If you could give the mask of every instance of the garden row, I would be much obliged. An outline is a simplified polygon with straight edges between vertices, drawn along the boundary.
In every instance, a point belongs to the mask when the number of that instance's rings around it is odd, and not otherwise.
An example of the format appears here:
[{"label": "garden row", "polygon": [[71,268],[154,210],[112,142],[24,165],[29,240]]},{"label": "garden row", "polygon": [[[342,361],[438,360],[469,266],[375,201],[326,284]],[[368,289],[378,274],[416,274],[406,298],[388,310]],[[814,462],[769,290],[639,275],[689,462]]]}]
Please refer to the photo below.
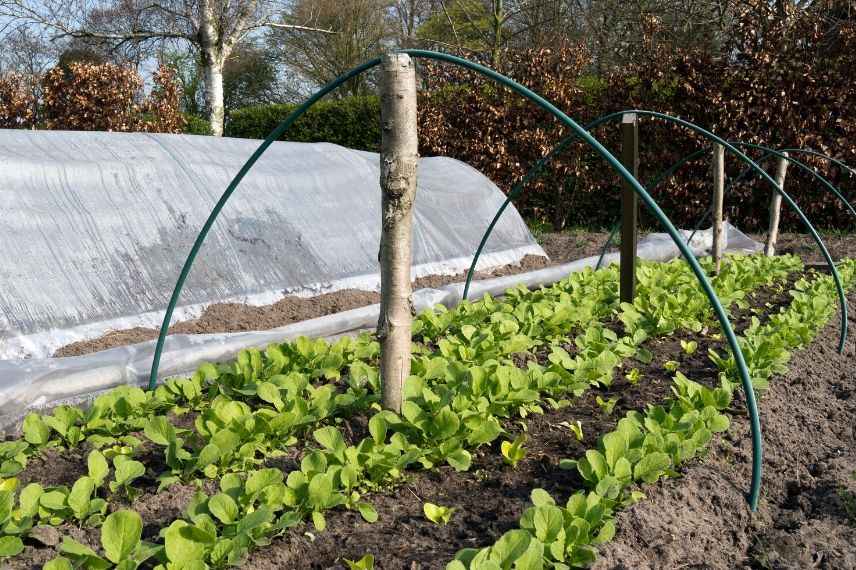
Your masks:
[{"label": "garden row", "polygon": [[[512,290],[501,300],[487,298],[449,311],[441,309],[421,314],[414,330],[416,356],[402,416],[378,409],[377,343],[368,335],[331,344],[307,339],[242,353],[234,363],[203,366],[192,378],[169,381],[150,394],[127,386],[100,397],[87,411],[62,406],[49,415],[29,415],[23,425],[23,439],[2,444],[2,554],[19,555],[32,561],[56,550],[31,546],[49,525],[65,535],[49,568],[88,567],[220,567],[239,563],[248,552],[309,518],[319,532],[326,526],[325,513],[336,506],[357,510],[369,522],[378,517],[365,495],[400,483],[413,468],[430,469],[446,463],[461,472],[471,467],[472,451],[508,434],[507,421],[571,404],[591,386],[610,385],[617,369],[630,357],[646,361],[646,339],[685,330],[715,329],[707,302],[684,263],[644,264],[639,271],[639,296],[633,305],[618,305],[616,267],[576,274],[552,287],[536,291]],[[724,411],[734,389],[730,359],[714,356],[723,374],[722,386],[711,390],[676,374],[674,402],[629,415],[573,466],[590,485],[587,494],[574,494],[563,510],[539,491],[534,492],[535,509],[522,517],[521,526],[488,550],[461,552],[457,564],[488,568],[496,558],[528,568],[561,564],[584,565],[594,556],[593,545],[610,538],[612,511],[640,497],[633,484],[657,480],[703,448],[712,433],[728,427]],[[801,283],[790,307],[763,325],[755,321],[744,332],[743,346],[754,377],[762,380],[782,368],[788,348],[806,342],[834,308],[828,277]],[[780,284],[801,265],[795,258],[733,257],[713,283],[726,306],[745,307],[747,294],[759,287]],[[27,461],[46,454],[83,454],[87,454],[72,485],[46,485],[28,478]],[[154,499],[176,484],[199,489],[168,525],[151,524],[132,509],[144,494]],[[336,426],[355,416],[365,417],[366,434],[344,433]],[[517,439],[500,445],[510,464],[521,446]],[[849,284],[853,271],[849,263],[841,268]]]}]

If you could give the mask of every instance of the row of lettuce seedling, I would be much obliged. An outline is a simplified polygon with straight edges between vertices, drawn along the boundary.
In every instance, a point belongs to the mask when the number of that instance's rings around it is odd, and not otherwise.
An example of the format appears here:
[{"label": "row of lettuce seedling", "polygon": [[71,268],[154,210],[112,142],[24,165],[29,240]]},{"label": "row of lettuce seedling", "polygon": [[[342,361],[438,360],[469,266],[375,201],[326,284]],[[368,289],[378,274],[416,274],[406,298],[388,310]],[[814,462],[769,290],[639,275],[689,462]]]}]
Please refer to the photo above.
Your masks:
[{"label": "row of lettuce seedling", "polygon": [[[366,337],[333,345],[307,339],[271,347],[264,353],[246,350],[232,365],[203,367],[193,378],[168,382],[152,395],[127,387],[101,397],[87,413],[65,406],[49,416],[30,415],[24,423],[24,442],[6,442],[21,448],[5,459],[21,468],[26,457],[47,446],[76,445],[85,439],[95,449],[90,455],[90,468],[112,458],[115,476],[110,491],[133,493],[133,481],[145,473],[145,465],[131,458],[142,443],[132,432],[143,431],[147,439],[163,448],[168,469],[158,475],[163,486],[201,476],[221,477],[221,492],[209,498],[199,492],[186,516],[162,531],[163,548],[132,539],[138,515],[129,510],[106,515],[106,503],[95,495],[103,482],[96,470],[69,489],[27,486],[21,491],[18,509],[14,509],[14,483],[2,502],[10,507],[3,528],[4,553],[12,553],[32,523],[60,523],[67,515],[96,526],[102,522],[102,540],[109,539],[117,527],[130,529],[132,547],[121,547],[123,568],[153,555],[178,567],[202,562],[217,567],[238,562],[248,550],[309,516],[320,530],[325,527],[323,511],[341,505],[359,510],[368,521],[377,517],[372,506],[360,499],[363,492],[399,480],[407,467],[417,462],[427,468],[444,461],[457,469],[469,468],[470,449],[494,441],[502,432],[500,419],[539,410],[544,398],[580,392],[593,382],[608,383],[621,358],[636,354],[649,329],[660,334],[685,327],[699,329],[709,318],[709,309],[698,299],[682,265],[642,266],[639,302],[620,311],[630,334],[620,339],[595,322],[615,306],[615,269],[575,275],[556,287],[535,292],[513,291],[501,302],[488,298],[452,311],[430,312],[420,317],[416,335],[422,342],[413,377],[407,382],[408,402],[401,416],[379,410],[369,421],[371,436],[353,446],[345,446],[340,432],[332,425],[311,432],[320,448],[304,456],[300,469],[286,475],[277,469],[256,469],[259,464],[297,442],[297,435],[334,416],[371,408],[376,397],[377,371],[369,364],[376,354],[376,344]],[[738,305],[752,288],[780,280],[799,263],[786,258],[746,258],[734,261],[716,281],[721,294]],[[67,538],[56,564],[111,564],[118,549],[104,545],[106,559]],[[525,371],[503,361],[511,354],[528,351],[548,343],[552,349],[549,367],[531,365]],[[194,431],[177,428],[165,417],[150,416],[152,412],[198,410]],[[570,327],[590,327],[575,339],[579,349],[573,358],[556,345]],[[338,377],[347,364],[347,385],[314,382]],[[252,408],[240,398],[266,406]],[[247,479],[235,473],[255,470]],[[430,355],[434,344],[442,356]]]},{"label": "row of lettuce seedling", "polygon": [[[562,468],[577,469],[586,487],[574,493],[562,507],[543,489],[532,491],[532,506],[522,514],[519,528],[506,532],[493,546],[461,550],[446,570],[482,570],[586,567],[595,561],[597,545],[610,541],[615,533],[614,513],[644,498],[638,485],[654,483],[663,477],[676,476],[678,467],[704,451],[713,434],[729,429],[730,419],[722,412],[728,409],[735,389],[740,386],[733,356],[724,357],[714,353],[710,355],[720,370],[720,387],[712,389],[692,381],[679,372],[674,376],[673,397],[666,405],[650,405],[643,411],[632,411],[619,421],[616,429],[600,437],[597,448],[588,450],[579,459],[562,461]],[[809,281],[803,278],[795,284],[790,305],[769,317],[764,325],[756,317],[740,338],[740,344],[756,386],[766,387],[772,375],[786,372],[791,350],[807,346],[836,310],[836,296],[833,278],[825,276]],[[856,262],[848,261],[839,267],[846,288],[852,288],[856,277]]]}]

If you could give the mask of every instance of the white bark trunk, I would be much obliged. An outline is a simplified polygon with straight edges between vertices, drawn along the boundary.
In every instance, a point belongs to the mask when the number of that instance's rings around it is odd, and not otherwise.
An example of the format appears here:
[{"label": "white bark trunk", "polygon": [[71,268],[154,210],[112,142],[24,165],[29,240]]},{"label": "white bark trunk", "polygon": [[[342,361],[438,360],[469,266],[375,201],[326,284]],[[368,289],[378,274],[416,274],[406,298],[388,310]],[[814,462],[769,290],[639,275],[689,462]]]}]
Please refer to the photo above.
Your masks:
[{"label": "white bark trunk", "polygon": [[223,65],[222,58],[214,54],[203,54],[203,75],[206,101],[208,105],[209,113],[209,120],[211,131],[214,136],[222,136],[224,128],[224,112]]},{"label": "white bark trunk", "polygon": [[713,218],[712,233],[713,235],[712,254],[714,261],[714,272],[719,273],[721,266],[721,261],[723,249],[723,218],[724,196],[724,182],[725,178],[724,165],[724,147],[720,145],[714,146],[713,165]]},{"label": "white bark trunk", "polygon": [[199,42],[205,94],[209,112],[209,122],[212,134],[219,137],[223,135],[224,123],[224,108],[223,69],[225,61],[229,54],[228,49],[224,42],[213,5],[211,0],[199,0],[199,18],[198,41]]},{"label": "white bark trunk", "polygon": [[[778,234],[780,219],[782,197],[780,193],[774,190],[771,198],[770,211],[769,228],[764,250],[765,256],[773,256],[775,252],[775,246]],[[777,164],[777,169],[774,181],[783,189],[785,180],[787,168],[789,163],[785,158],[780,158]],[[781,153],[786,156],[788,153]]]},{"label": "white bark trunk", "polygon": [[411,287],[411,260],[412,206],[415,198],[418,149],[415,70],[409,55],[392,53],[383,56],[381,83],[381,130],[380,181],[382,192],[382,228],[379,256],[381,276],[381,303],[377,334],[381,345],[380,366],[382,382],[382,396],[384,408],[397,412],[401,411],[404,383],[410,372],[412,312]]}]

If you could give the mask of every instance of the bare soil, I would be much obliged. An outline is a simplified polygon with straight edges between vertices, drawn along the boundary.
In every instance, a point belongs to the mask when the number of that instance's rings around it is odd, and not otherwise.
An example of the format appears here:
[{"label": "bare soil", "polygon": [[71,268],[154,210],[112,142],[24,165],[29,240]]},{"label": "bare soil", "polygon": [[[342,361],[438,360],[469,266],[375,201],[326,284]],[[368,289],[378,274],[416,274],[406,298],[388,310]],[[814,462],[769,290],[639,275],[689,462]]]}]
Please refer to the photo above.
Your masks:
[{"label": "bare soil", "polygon": [[[199,334],[256,330],[268,330],[292,323],[377,303],[381,300],[376,292],[348,289],[308,298],[288,296],[273,304],[264,306],[253,306],[235,303],[221,303],[210,306],[196,319],[180,322],[170,327],[170,334]],[[504,276],[529,271],[550,265],[562,263],[599,253],[606,238],[607,233],[577,231],[542,235],[543,247],[549,258],[527,255],[519,263],[476,273],[476,279]],[[71,343],[60,348],[54,353],[54,357],[78,356],[120,346],[142,342],[157,338],[159,332],[153,328],[138,327],[109,332],[95,339]],[[466,271],[453,275],[433,275],[420,278],[413,282],[414,288],[434,288],[451,283],[460,282],[466,278]]]},{"label": "bare soil", "polygon": [[[720,439],[705,462],[679,479],[667,480],[648,491],[649,498],[619,515],[616,539],[604,547],[596,569],[664,569],[675,568],[796,570],[812,568],[850,570],[856,568],[856,431],[856,354],[851,340],[841,356],[836,351],[839,329],[837,315],[808,349],[794,353],[788,374],[772,379],[769,390],[764,393],[760,404],[765,456],[762,496],[758,512],[750,513],[744,496],[750,480],[751,450],[747,418],[738,416],[726,436]],[[851,316],[856,310],[856,303],[851,298],[848,311]],[[850,316],[850,328],[856,326],[856,320]]]},{"label": "bare soil", "polygon": [[[856,499],[856,482],[851,476],[856,470],[856,368],[852,341],[843,355],[835,353],[838,330],[835,317],[811,346],[793,355],[790,373],[772,380],[761,401],[765,446],[765,477],[760,510],[750,514],[743,493],[748,485],[751,451],[742,400],[734,402],[732,429],[714,444],[708,457],[685,466],[682,477],[644,488],[649,498],[618,515],[617,537],[603,548],[597,569],[749,568],[786,569],[799,568],[856,569],[856,513],[848,498]],[[561,502],[582,485],[575,472],[558,469],[560,459],[578,457],[628,411],[665,400],[670,395],[671,375],[663,366],[668,359],[680,361],[680,370],[693,379],[713,386],[718,373],[706,356],[707,348],[722,349],[721,342],[699,335],[685,335],[647,343],[654,356],[650,363],[630,362],[641,371],[641,380],[633,386],[619,372],[610,388],[592,389],[570,405],[526,418],[526,456],[514,469],[503,462],[498,442],[475,451],[472,470],[461,474],[447,467],[429,471],[410,472],[404,484],[366,496],[379,512],[379,521],[369,525],[356,513],[339,508],[327,513],[328,528],[321,533],[304,524],[250,555],[242,567],[306,569],[345,568],[345,560],[374,554],[377,569],[442,569],[460,548],[485,546],[516,525],[534,487],[542,487]],[[137,486],[141,494],[132,505],[144,518],[144,536],[150,539],[184,509],[197,489],[180,485],[156,494],[154,479],[142,478]],[[20,480],[67,485],[85,472],[85,450],[49,453],[31,461]],[[55,554],[60,535],[68,534],[87,545],[97,546],[99,533],[67,525],[26,539],[26,550],[3,568],[37,568]],[[421,510],[424,500],[457,508],[449,525],[439,526],[426,520]],[[751,297],[751,306],[775,309],[789,299],[772,289],[762,289]],[[366,417],[344,418],[340,427],[350,442],[366,435]],[[285,469],[296,466],[303,449],[295,448],[274,463]],[[156,470],[162,456],[154,446],[137,458]],[[519,421],[507,420],[503,439],[513,439],[524,428]],[[700,346],[692,356],[681,352],[679,339],[696,339]],[[562,423],[581,421],[585,437],[579,442]],[[752,310],[735,313],[738,331],[752,318]],[[596,398],[617,398],[613,412],[607,414]],[[524,367],[529,359],[544,360],[545,354],[521,356],[517,365]],[[128,501],[118,495],[110,501],[119,508]],[[850,315],[856,315],[856,302],[850,301]],[[621,333],[618,322],[610,326]]]},{"label": "bare soil", "polygon": [[[821,262],[825,260],[815,241],[808,234],[790,233],[783,233],[778,236],[776,248],[776,254],[795,254],[807,262]],[[839,234],[829,235],[821,231],[821,237],[834,260],[856,257],[856,236]],[[763,244],[766,238],[766,234],[754,234],[750,236]]]}]

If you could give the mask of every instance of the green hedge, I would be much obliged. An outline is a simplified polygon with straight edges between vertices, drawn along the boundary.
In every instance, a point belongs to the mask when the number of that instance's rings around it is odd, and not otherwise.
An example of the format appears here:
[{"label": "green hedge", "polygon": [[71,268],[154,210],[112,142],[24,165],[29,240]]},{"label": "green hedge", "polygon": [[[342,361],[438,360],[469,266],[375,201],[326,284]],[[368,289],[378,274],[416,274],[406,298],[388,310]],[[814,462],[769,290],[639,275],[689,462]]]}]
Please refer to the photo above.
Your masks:
[{"label": "green hedge", "polygon": [[207,118],[196,115],[189,114],[185,114],[184,119],[185,117],[186,123],[183,131],[185,134],[206,135],[211,135],[211,131],[210,124]]},{"label": "green hedge", "polygon": [[[291,127],[282,140],[305,142],[329,142],[356,149],[378,151],[380,146],[380,102],[377,96],[364,96],[318,102]],[[225,129],[225,136],[241,138],[263,139],[298,106],[294,104],[273,104],[239,109],[229,114]]]}]

